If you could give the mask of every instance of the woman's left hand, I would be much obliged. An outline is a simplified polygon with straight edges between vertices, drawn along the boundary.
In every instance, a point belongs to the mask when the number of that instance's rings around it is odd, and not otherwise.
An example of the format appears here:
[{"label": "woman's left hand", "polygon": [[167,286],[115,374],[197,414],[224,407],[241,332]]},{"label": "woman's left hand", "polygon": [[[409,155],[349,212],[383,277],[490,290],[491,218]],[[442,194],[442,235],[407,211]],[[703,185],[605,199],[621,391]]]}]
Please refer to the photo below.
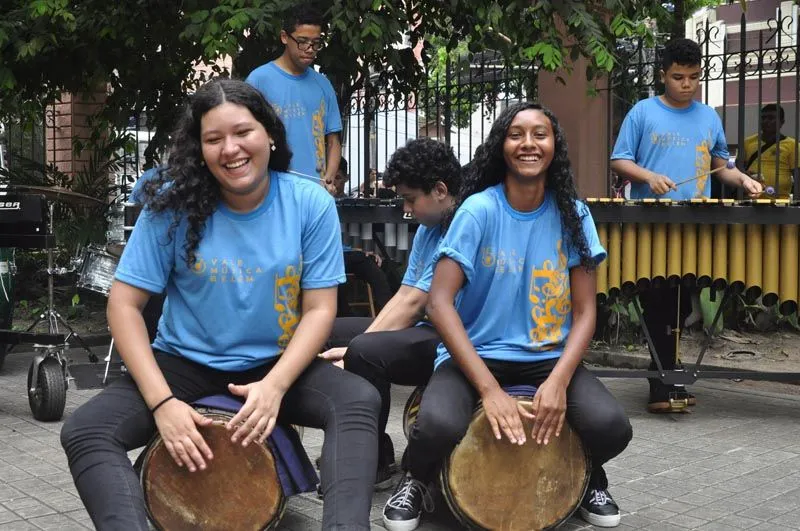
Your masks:
[{"label": "woman's left hand", "polygon": [[532,403],[532,411],[535,417],[531,437],[539,444],[548,444],[552,435],[559,436],[565,420],[566,406],[566,385],[560,381],[550,377],[544,381],[538,389]]},{"label": "woman's left hand", "polygon": [[236,429],[230,441],[235,443],[242,438],[242,445],[246,446],[255,440],[261,445],[271,433],[275,426],[284,392],[280,390],[265,380],[258,381],[245,385],[228,384],[228,388],[231,393],[246,399],[244,404],[237,414],[225,425],[228,430]]}]

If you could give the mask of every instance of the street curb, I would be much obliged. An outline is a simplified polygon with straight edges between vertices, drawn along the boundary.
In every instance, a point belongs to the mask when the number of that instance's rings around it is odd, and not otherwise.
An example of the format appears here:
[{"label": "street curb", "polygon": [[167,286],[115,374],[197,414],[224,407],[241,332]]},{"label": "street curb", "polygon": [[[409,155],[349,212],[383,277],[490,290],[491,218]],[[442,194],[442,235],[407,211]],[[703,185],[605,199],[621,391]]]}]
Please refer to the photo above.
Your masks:
[{"label": "street curb", "polygon": [[616,351],[605,351],[589,349],[586,353],[584,360],[589,363],[611,368],[638,369],[646,370],[649,366],[650,360],[649,356],[647,357],[626,352]]}]

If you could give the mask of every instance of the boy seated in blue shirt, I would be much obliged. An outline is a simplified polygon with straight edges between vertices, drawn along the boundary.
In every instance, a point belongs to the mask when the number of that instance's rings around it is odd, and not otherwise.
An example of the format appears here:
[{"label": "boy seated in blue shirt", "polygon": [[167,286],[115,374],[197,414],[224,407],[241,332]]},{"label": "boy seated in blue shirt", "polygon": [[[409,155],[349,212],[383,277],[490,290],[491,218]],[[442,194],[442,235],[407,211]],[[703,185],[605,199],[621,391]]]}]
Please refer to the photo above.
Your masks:
[{"label": "boy seated in blue shirt", "polygon": [[415,235],[405,274],[400,288],[374,320],[366,318],[337,318],[328,344],[336,347],[324,352],[321,356],[332,361],[344,360],[344,368],[365,378],[379,390],[382,401],[379,423],[381,438],[376,486],[387,487],[391,485],[391,468],[394,462],[394,450],[390,437],[385,433],[390,407],[390,384],[421,386],[428,380],[432,371],[437,347],[441,340],[438,334],[423,318],[433,272],[432,258],[442,234],[442,221],[452,211],[461,181],[460,166],[451,148],[431,139],[424,138],[413,140],[395,152],[388,163],[384,178],[386,186],[394,186],[404,201],[404,211],[412,215],[420,224]]}]

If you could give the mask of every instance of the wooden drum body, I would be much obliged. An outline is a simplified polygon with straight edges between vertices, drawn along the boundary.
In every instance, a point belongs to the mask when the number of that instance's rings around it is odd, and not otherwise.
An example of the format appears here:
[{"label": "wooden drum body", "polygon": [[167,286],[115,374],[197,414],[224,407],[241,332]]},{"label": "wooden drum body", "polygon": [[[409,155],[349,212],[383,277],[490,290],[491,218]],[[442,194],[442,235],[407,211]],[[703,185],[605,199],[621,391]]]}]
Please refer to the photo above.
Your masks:
[{"label": "wooden drum body", "polygon": [[215,456],[204,471],[189,472],[185,467],[177,467],[159,435],[144,449],[140,476],[150,521],[160,530],[258,530],[275,529],[282,516],[285,505],[285,498],[279,478],[274,455],[267,445],[250,444],[246,447],[230,442],[231,433],[224,426],[235,414],[227,411],[197,408],[202,414],[214,420],[214,425],[198,428]]},{"label": "wooden drum body", "polygon": [[[528,438],[523,446],[513,445],[506,439],[496,441],[483,409],[479,405],[465,435],[441,467],[440,484],[443,496],[453,514],[465,528],[476,529],[529,531],[555,528],[569,518],[578,507],[587,489],[591,469],[588,456],[579,438],[567,423],[559,436],[546,445],[540,445],[530,439],[532,421],[522,419]],[[422,394],[422,388],[417,388],[406,405],[404,416],[404,426],[413,424]],[[506,387],[507,392],[526,405],[530,405],[537,389],[529,386]]]}]

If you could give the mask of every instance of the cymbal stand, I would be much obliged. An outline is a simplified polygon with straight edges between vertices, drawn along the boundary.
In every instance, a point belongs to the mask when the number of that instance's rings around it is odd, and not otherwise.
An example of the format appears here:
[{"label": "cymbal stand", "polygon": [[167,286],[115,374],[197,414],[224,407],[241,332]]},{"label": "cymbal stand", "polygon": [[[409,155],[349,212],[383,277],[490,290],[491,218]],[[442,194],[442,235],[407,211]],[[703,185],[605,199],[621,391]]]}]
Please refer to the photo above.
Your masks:
[{"label": "cymbal stand", "polygon": [[[97,357],[91,350],[80,335],[76,332],[56,310],[54,306],[54,276],[56,272],[54,265],[54,256],[52,246],[46,249],[48,265],[47,267],[48,281],[48,290],[47,307],[39,316],[24,332],[30,332],[39,325],[42,321],[47,320],[48,326],[48,332],[51,334],[59,334],[59,323],[70,332],[64,339],[64,343],[68,346],[68,342],[70,338],[74,337],[82,347],[89,355],[89,360],[94,363],[98,361]],[[54,227],[54,206],[52,201],[49,206],[49,211],[48,230],[52,235]]]}]

